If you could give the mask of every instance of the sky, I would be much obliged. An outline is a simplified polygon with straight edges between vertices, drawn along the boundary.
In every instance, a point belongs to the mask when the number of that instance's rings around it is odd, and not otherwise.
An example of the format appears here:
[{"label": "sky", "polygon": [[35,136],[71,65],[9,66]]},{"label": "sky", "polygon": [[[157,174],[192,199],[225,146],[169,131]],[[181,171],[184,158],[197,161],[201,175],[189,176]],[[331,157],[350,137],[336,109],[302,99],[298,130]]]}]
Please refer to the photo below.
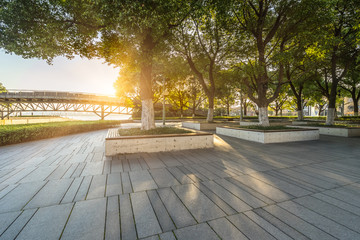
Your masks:
[{"label": "sky", "polygon": [[61,57],[54,58],[53,65],[48,65],[45,60],[31,59],[24,59],[20,56],[7,54],[0,49],[0,82],[8,89],[41,90],[64,91],[92,93],[111,95],[115,95],[115,90],[113,85],[118,76],[119,68],[115,68],[106,64],[101,60],[94,59],[90,60],[77,57],[71,60]]}]

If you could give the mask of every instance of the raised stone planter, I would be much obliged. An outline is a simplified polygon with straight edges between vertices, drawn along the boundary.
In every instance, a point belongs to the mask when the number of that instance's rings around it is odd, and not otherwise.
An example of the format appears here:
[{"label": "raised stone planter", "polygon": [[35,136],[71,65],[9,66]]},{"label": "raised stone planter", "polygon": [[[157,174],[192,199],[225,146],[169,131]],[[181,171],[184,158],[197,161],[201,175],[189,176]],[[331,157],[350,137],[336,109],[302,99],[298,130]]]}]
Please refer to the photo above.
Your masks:
[{"label": "raised stone planter", "polygon": [[198,130],[200,131],[205,130],[216,130],[216,127],[223,126],[229,123],[213,123],[203,122],[199,122],[185,121],[187,122],[182,122],[182,127],[187,128]]},{"label": "raised stone planter", "polygon": [[214,146],[213,141],[213,134],[201,132],[178,134],[147,135],[137,136],[120,136],[118,133],[118,129],[109,129],[108,133],[105,140],[105,156],[111,156],[123,153],[155,152],[160,152],[191,149],[207,148],[211,148]]},{"label": "raised stone planter", "polygon": [[305,128],[318,129],[320,134],[327,135],[335,136],[348,137],[356,137],[360,136],[360,128],[341,128],[329,127],[305,126],[307,127],[301,126],[293,126],[291,127],[301,128]]},{"label": "raised stone planter", "polygon": [[226,127],[216,127],[216,133],[219,134],[251,141],[263,143],[270,143],[291,142],[300,141],[319,140],[319,131],[316,129],[299,129],[269,130],[263,131],[265,130],[246,129]]},{"label": "raised stone planter", "polygon": [[261,124],[257,121],[240,121],[240,126],[251,126],[258,125]]}]

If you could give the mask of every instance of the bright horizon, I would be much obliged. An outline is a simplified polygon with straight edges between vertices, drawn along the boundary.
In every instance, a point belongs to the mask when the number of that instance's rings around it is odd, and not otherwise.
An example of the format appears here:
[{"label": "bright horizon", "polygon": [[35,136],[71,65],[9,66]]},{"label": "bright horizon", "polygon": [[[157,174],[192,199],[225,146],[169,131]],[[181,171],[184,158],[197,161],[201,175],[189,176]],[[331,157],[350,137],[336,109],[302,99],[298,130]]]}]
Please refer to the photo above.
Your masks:
[{"label": "bright horizon", "polygon": [[55,58],[52,65],[48,65],[45,60],[33,59],[24,59],[20,56],[7,54],[2,49],[0,52],[0,82],[8,89],[65,91],[103,94],[110,95],[115,95],[115,90],[113,85],[117,78],[119,73],[119,68],[115,68],[106,64],[104,64],[102,60],[96,59],[89,60],[78,56],[71,60],[64,57],[59,57]]}]

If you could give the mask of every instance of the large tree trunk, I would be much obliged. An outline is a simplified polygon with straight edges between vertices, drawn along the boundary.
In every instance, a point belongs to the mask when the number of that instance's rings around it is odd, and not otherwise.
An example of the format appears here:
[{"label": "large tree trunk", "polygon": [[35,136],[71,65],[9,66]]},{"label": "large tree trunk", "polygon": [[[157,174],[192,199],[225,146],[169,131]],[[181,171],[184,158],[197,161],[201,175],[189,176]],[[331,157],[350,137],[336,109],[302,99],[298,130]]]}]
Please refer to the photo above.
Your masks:
[{"label": "large tree trunk", "polygon": [[354,116],[358,116],[359,114],[358,99],[356,97],[356,93],[354,90],[351,95],[352,95],[353,104],[354,110]]},{"label": "large tree trunk", "polygon": [[303,108],[302,101],[301,99],[297,99],[297,119],[301,121],[302,119],[303,121]]},{"label": "large tree trunk", "polygon": [[259,107],[259,117],[258,117],[260,125],[263,126],[270,126],[269,122],[268,113],[268,109],[266,105],[266,107],[262,106],[263,107]]},{"label": "large tree trunk", "polygon": [[154,110],[153,103],[152,80],[152,63],[153,59],[152,50],[155,45],[153,41],[152,37],[149,33],[145,38],[142,44],[142,56],[143,58],[141,64],[140,89],[140,93],[142,105],[141,124],[141,130],[147,130],[155,128]]},{"label": "large tree trunk", "polygon": [[213,97],[209,97],[208,102],[209,100],[209,105],[207,117],[207,122],[213,122],[214,110],[214,99]]},{"label": "large tree trunk", "polygon": [[359,108],[357,100],[355,98],[354,105],[354,116],[359,116]]},{"label": "large tree trunk", "polygon": [[328,108],[327,117],[326,116],[326,121],[325,125],[333,125],[334,123],[336,111],[336,108]]},{"label": "large tree trunk", "polygon": [[155,128],[154,113],[153,103],[152,99],[145,99],[147,100],[142,100],[142,104],[141,123],[141,129],[145,130],[149,130],[150,129]]}]

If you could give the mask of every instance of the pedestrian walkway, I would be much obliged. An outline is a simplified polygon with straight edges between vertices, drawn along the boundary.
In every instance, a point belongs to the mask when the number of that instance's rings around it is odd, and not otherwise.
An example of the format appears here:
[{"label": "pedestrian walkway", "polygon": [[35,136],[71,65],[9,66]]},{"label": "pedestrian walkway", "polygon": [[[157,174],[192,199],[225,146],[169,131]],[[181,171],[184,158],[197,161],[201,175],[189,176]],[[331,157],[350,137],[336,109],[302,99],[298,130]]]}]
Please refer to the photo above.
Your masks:
[{"label": "pedestrian walkway", "polygon": [[145,239],[178,240],[221,239],[360,239],[360,138],[322,137],[317,141],[265,145],[222,136],[216,136],[214,149],[184,151],[165,153],[120,155],[110,158],[104,157],[104,141],[106,130],[0,147],[0,239]]}]

